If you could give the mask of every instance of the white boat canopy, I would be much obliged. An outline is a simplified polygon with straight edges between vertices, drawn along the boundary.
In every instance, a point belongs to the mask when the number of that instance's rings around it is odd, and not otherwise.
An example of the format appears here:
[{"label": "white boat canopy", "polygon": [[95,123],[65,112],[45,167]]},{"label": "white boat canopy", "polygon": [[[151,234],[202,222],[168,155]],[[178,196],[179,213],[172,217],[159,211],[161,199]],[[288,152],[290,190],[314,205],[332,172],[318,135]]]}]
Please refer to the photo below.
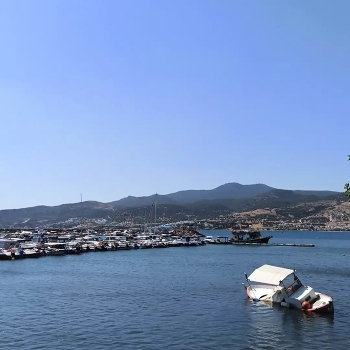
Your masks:
[{"label": "white boat canopy", "polygon": [[282,268],[270,265],[263,265],[254,271],[248,278],[251,281],[268,284],[275,285],[279,285],[281,280],[283,280],[294,272],[294,270],[290,269]]}]

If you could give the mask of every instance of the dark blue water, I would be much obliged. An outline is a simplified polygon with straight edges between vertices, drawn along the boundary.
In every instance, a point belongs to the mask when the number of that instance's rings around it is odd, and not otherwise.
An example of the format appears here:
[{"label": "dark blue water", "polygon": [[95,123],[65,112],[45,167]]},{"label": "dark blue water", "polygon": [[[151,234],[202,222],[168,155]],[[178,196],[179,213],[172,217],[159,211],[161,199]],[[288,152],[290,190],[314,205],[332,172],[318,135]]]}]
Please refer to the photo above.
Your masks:
[{"label": "dark blue water", "polygon": [[[0,283],[1,299],[0,326],[1,334],[0,349],[18,348],[25,349],[245,349],[350,349],[350,323],[348,305],[350,281],[350,233],[292,232],[273,232],[271,243],[314,243],[314,248],[219,245],[145,250],[116,251],[12,261],[0,261]],[[297,310],[290,310],[247,301],[243,285],[245,272],[250,273],[256,268],[265,263],[297,269],[300,279],[317,290],[329,294],[334,298],[335,312],[333,317],[309,316]],[[232,235],[227,231],[204,231],[208,235]]]}]

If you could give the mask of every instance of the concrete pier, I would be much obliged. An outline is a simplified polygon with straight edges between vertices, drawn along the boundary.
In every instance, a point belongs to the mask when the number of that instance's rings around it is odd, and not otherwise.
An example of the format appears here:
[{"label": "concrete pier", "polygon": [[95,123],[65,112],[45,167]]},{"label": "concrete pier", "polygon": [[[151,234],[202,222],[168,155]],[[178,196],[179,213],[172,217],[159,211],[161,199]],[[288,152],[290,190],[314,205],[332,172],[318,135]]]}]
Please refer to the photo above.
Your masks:
[{"label": "concrete pier", "polygon": [[304,247],[313,247],[316,245],[312,244],[306,244],[288,243],[247,243],[241,242],[243,243],[231,243],[234,245],[246,245],[263,246],[283,246]]}]

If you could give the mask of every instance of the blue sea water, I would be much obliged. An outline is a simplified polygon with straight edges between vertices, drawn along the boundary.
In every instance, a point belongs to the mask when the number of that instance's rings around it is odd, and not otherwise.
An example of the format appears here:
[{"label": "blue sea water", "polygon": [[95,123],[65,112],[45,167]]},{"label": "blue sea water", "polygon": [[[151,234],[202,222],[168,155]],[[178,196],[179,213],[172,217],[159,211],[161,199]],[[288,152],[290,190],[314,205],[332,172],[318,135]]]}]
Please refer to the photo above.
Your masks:
[{"label": "blue sea water", "polygon": [[[260,246],[209,245],[198,247],[193,247],[105,252],[0,262],[0,283],[1,299],[0,328],[1,334],[0,349],[20,348],[25,349],[248,349],[350,349],[350,324],[348,304],[350,281],[350,233],[330,232],[272,232],[271,243],[315,243],[315,248]],[[248,301],[243,286],[245,271],[249,274],[256,268],[265,263],[296,269],[301,281],[333,297],[335,308],[334,316],[309,315],[299,311]],[[227,231],[202,231],[207,235],[232,235]]]}]

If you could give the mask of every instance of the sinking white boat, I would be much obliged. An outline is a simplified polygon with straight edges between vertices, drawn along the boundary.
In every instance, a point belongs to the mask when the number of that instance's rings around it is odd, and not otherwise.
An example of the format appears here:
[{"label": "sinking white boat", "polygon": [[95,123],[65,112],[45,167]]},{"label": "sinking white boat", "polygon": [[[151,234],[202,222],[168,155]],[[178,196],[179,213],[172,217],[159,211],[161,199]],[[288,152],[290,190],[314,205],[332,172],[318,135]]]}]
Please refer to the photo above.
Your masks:
[{"label": "sinking white boat", "polygon": [[333,301],[331,297],[325,294],[315,292],[312,287],[303,285],[296,274],[296,270],[289,269],[268,265],[263,265],[254,271],[249,277],[246,275],[247,284],[245,286],[246,291],[249,298],[255,301],[261,301],[279,304],[280,305],[286,307],[294,308],[309,312],[328,312],[333,313],[334,311]]}]

